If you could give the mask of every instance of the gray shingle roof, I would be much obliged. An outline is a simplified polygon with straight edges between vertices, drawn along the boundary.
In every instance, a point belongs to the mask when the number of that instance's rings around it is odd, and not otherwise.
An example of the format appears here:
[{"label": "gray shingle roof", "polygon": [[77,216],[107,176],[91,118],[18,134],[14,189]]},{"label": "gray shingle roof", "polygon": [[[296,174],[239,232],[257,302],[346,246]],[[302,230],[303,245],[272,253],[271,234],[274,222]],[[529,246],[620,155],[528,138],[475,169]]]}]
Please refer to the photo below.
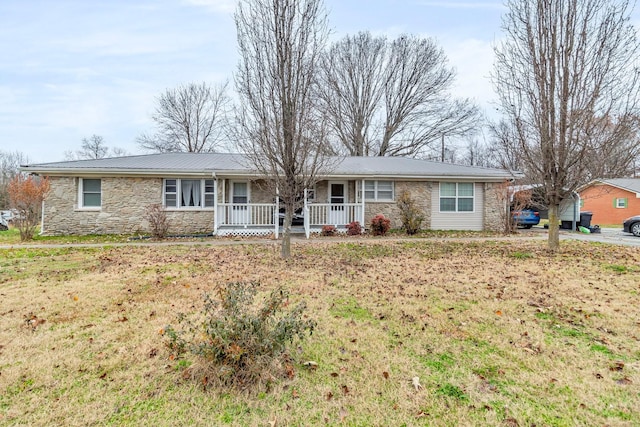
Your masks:
[{"label": "gray shingle roof", "polygon": [[633,192],[640,193],[640,179],[636,178],[621,178],[617,179],[606,179],[598,180],[601,182]]},{"label": "gray shingle roof", "polygon": [[[155,174],[160,176],[167,173],[176,174],[208,174],[253,175],[253,170],[243,154],[201,153],[163,153],[155,154],[87,160],[68,161],[27,165],[21,167],[22,171],[42,174],[61,175],[101,174],[142,174],[146,175]],[[417,159],[398,157],[334,157],[332,172],[326,175],[333,177],[401,177],[424,178],[463,178],[503,179],[522,176],[517,172],[512,172],[500,169],[467,166]]]}]

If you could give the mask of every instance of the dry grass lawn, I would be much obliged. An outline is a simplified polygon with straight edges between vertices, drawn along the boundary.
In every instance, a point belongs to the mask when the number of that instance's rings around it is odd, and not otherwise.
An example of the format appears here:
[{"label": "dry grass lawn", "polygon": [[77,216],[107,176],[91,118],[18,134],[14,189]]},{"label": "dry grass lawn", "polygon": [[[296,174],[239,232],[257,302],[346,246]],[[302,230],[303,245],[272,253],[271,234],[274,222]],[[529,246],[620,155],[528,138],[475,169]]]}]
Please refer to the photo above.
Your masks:
[{"label": "dry grass lawn", "polygon": [[[230,246],[184,245],[143,247],[15,249],[0,250],[0,425],[197,425],[268,426],[311,425],[380,426],[443,426],[478,425],[509,426],[640,426],[640,253],[639,249],[563,241],[561,255],[547,256],[544,241],[442,241],[434,239],[399,242],[372,240],[317,242],[295,246],[292,260],[282,261],[276,247],[253,245]],[[279,378],[270,390],[240,391],[210,387],[205,390],[199,378],[191,376],[196,358],[172,359],[160,332],[166,324],[175,324],[177,314],[200,311],[203,294],[227,282],[259,280],[264,293],[281,284],[291,291],[293,302],[307,301],[308,315],[319,323],[314,335],[290,348],[295,365],[294,378]],[[304,367],[306,361],[317,362],[317,370]],[[421,387],[411,384],[417,376]]]}]

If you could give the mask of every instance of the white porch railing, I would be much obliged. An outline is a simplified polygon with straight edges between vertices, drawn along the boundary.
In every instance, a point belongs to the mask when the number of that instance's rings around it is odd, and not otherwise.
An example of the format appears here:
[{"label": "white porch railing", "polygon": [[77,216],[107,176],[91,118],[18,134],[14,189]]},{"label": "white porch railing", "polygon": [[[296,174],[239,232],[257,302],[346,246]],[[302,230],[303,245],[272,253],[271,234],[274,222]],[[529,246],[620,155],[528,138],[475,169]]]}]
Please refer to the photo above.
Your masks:
[{"label": "white porch railing", "polygon": [[218,220],[218,225],[233,226],[275,226],[277,218],[276,217],[277,212],[275,204],[238,204],[220,203],[217,210]]},{"label": "white porch railing", "polygon": [[[273,228],[277,238],[279,230],[279,213],[277,204],[257,204],[253,203],[243,204],[218,203],[216,214],[216,225],[219,226],[244,228],[253,227]],[[325,225],[344,226],[354,221],[363,221],[363,205],[359,203],[337,204],[316,204],[306,204],[303,210],[304,214],[304,225],[305,231],[308,237],[311,228],[321,227]]]},{"label": "white porch railing", "polygon": [[360,203],[334,204],[325,203],[327,204],[311,204],[307,205],[309,213],[309,226],[316,227],[326,225],[343,226],[355,221],[362,221],[363,206]]}]

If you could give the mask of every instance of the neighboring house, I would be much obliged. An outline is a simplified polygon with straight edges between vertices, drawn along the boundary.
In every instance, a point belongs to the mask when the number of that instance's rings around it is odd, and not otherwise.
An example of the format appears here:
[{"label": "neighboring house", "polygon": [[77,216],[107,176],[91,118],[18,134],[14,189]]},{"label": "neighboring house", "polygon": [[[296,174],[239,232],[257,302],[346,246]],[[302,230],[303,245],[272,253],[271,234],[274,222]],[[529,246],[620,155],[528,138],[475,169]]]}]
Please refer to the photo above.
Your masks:
[{"label": "neighboring house", "polygon": [[579,189],[582,203],[582,211],[591,211],[593,215],[591,220],[592,224],[612,224],[621,225],[626,218],[636,215],[640,215],[640,179],[628,178],[622,178],[620,179],[597,179],[584,186]]},{"label": "neighboring house", "polygon": [[[243,155],[208,153],[166,153],[146,155],[26,165],[21,171],[49,177],[51,189],[44,203],[42,233],[48,235],[73,234],[111,234],[145,232],[149,229],[144,212],[150,204],[163,204],[170,224],[170,233],[211,233],[217,235],[237,234],[241,235],[278,233],[278,201],[264,190],[264,179],[252,171]],[[399,157],[337,157],[330,173],[320,178],[314,189],[308,189],[304,212],[304,232],[320,231],[322,225],[334,225],[340,228],[353,221],[359,221],[366,228],[375,214],[383,214],[392,220],[392,228],[402,226],[395,198],[404,190],[408,190],[424,215],[423,229],[498,230],[505,204],[497,194],[505,181],[514,178],[514,174],[506,170],[465,166]]]}]

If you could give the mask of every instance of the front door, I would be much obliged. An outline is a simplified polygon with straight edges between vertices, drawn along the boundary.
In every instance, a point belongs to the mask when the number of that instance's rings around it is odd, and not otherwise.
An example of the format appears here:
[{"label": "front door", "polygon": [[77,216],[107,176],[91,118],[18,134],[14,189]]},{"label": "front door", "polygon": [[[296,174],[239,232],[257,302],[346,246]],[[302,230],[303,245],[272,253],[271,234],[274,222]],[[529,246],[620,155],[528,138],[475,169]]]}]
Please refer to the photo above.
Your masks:
[{"label": "front door", "polygon": [[231,219],[231,224],[238,225],[244,225],[249,224],[250,215],[248,207],[249,193],[248,182],[232,182]]},{"label": "front door", "polygon": [[330,205],[328,222],[332,225],[347,225],[347,219],[345,203],[347,202],[347,185],[343,182],[329,182],[329,197]]}]

